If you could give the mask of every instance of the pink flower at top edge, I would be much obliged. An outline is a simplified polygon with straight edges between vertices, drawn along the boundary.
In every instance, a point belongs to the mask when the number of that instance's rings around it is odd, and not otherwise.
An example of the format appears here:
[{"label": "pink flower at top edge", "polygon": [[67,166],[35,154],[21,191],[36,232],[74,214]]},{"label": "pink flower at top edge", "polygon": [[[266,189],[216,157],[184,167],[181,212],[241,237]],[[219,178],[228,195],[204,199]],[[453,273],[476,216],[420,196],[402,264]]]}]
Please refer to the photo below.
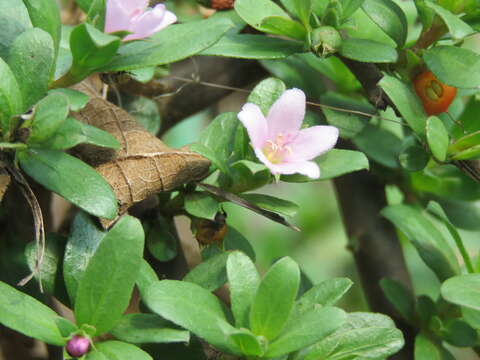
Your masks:
[{"label": "pink flower at top edge", "polygon": [[298,89],[288,89],[281,96],[272,106],[266,118],[257,105],[250,103],[244,105],[238,117],[247,130],[256,155],[260,161],[264,163],[274,175],[279,174],[290,174],[299,173],[315,179],[320,177],[320,170],[317,164],[310,160],[332,149],[337,142],[339,131],[335,126],[315,126],[303,129],[301,127],[305,115],[306,103],[305,93]]},{"label": "pink flower at top edge", "polygon": [[107,0],[105,26],[105,32],[110,33],[120,31],[127,31],[132,32],[122,40],[124,41],[142,39],[148,37],[172,24],[177,21],[175,14],[167,10],[164,4],[157,4],[153,9],[147,9],[148,4],[148,0]]}]

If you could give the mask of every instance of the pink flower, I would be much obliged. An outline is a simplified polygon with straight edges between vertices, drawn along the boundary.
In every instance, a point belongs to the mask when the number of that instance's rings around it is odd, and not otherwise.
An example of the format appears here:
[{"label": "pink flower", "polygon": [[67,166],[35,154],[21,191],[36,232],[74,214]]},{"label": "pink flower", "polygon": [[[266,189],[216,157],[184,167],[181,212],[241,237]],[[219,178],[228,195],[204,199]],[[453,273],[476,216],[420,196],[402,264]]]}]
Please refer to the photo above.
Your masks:
[{"label": "pink flower", "polygon": [[120,31],[128,31],[132,33],[125,37],[124,41],[140,39],[147,37],[157,32],[174,23],[177,19],[174,13],[167,11],[165,5],[161,4],[156,5],[153,9],[147,9],[148,4],[148,0],[107,0],[105,27],[105,32],[110,33]]},{"label": "pink flower", "polygon": [[274,174],[290,174],[299,173],[315,179],[320,177],[320,170],[317,164],[311,160],[333,148],[338,139],[339,131],[335,126],[315,126],[303,129],[301,127],[305,115],[306,103],[305,93],[298,89],[289,89],[283,93],[279,99],[273,104],[266,119],[258,105],[250,103],[244,105],[238,117],[246,128],[256,155],[270,170]]}]

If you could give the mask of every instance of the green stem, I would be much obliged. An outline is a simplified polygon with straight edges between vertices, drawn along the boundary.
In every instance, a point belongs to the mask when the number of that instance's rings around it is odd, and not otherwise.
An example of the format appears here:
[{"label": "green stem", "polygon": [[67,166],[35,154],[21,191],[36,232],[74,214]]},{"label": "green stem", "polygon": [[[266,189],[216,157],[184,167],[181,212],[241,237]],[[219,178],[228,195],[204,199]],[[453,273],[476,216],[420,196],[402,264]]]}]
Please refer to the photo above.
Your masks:
[{"label": "green stem", "polygon": [[71,86],[79,82],[85,78],[86,77],[81,77],[73,75],[71,74],[73,73],[69,72],[64,75],[49,85],[49,89],[64,88],[70,87]]},{"label": "green stem", "polygon": [[28,147],[26,144],[22,143],[10,143],[0,142],[0,149],[18,149],[22,150],[27,148]]}]

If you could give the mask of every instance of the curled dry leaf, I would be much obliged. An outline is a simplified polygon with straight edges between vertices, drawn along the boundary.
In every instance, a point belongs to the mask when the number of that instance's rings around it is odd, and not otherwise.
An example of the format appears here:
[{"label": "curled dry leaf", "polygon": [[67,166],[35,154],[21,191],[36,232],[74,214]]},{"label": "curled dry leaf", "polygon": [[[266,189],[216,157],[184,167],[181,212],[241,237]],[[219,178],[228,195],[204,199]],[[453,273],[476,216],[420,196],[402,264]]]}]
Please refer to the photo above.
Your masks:
[{"label": "curled dry leaf", "polygon": [[11,181],[10,175],[6,172],[4,168],[3,169],[0,162],[0,202],[1,202],[6,191]]},{"label": "curled dry leaf", "polygon": [[[187,148],[173,149],[167,146],[160,140],[146,131],[127,112],[102,98],[89,83],[84,82],[75,88],[89,95],[90,101],[80,112],[73,114],[78,120],[106,131],[115,136],[122,146],[118,151],[83,145],[79,150],[80,156],[94,167],[106,180],[112,187],[119,203],[119,216],[126,212],[129,207],[155,193],[172,190],[183,184],[202,179],[207,175],[210,164],[209,160]],[[113,222],[102,219],[102,226],[109,227]]]}]

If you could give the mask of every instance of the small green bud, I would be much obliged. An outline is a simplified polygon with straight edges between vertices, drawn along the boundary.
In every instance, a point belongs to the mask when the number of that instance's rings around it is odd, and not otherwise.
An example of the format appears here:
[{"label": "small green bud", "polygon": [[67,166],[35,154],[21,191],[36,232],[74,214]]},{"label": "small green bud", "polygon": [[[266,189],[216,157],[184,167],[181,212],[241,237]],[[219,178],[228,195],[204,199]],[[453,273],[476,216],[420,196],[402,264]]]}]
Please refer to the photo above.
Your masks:
[{"label": "small green bud", "polygon": [[313,30],[311,34],[312,45],[311,46],[313,52],[317,55],[321,57],[325,57],[334,53],[340,48],[342,41],[341,35],[334,27],[328,26],[323,26]]}]

